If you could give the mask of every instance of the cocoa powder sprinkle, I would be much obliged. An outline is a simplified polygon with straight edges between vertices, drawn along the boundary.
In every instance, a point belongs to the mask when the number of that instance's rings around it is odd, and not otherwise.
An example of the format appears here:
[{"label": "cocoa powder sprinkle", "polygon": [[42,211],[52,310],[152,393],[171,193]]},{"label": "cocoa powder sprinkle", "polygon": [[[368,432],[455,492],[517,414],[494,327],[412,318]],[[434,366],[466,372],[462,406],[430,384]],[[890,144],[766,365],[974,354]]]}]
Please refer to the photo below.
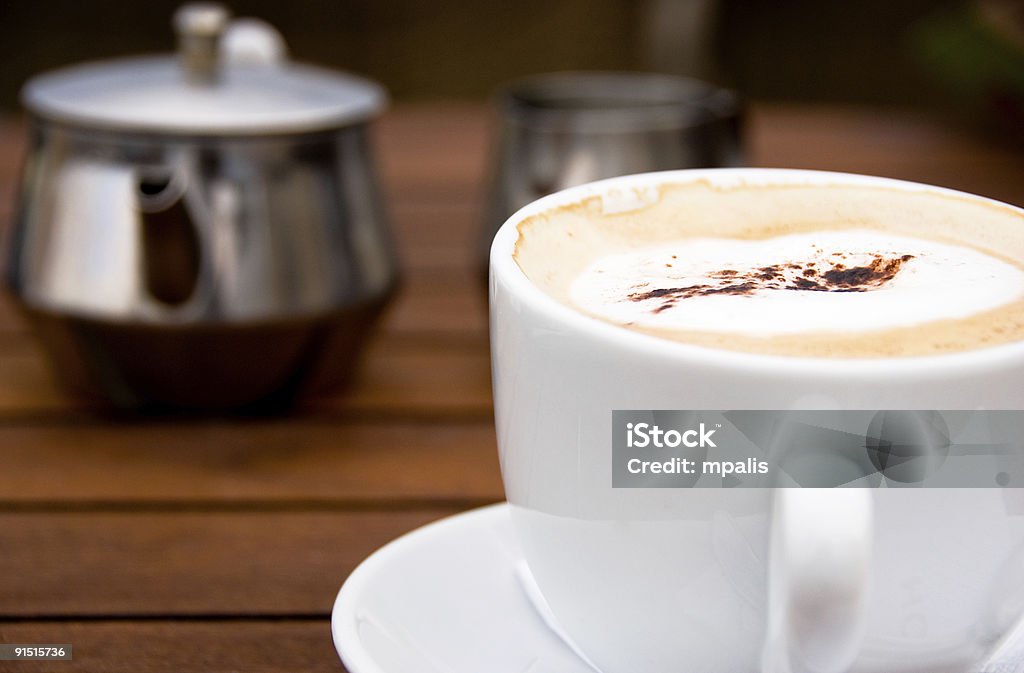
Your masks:
[{"label": "cocoa powder sprinkle", "polygon": [[827,264],[832,267],[826,270],[816,267],[816,262],[792,263],[769,265],[748,270],[722,269],[709,274],[709,279],[715,282],[640,291],[640,287],[627,297],[632,301],[641,302],[656,299],[666,300],[651,310],[657,314],[677,305],[678,301],[695,297],[721,295],[748,296],[762,290],[834,292],[865,292],[880,288],[895,278],[903,264],[915,258],[909,254],[870,254],[868,263],[851,266],[845,265],[853,255],[846,253],[834,253]]}]

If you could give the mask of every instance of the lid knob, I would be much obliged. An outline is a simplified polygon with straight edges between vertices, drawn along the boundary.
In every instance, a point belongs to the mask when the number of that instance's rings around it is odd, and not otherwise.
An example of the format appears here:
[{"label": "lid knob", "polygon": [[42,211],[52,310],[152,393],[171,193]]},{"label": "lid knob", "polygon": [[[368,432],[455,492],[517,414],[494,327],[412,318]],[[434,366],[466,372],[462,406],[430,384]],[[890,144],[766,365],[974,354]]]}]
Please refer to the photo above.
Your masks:
[{"label": "lid knob", "polygon": [[175,13],[173,21],[179,42],[179,53],[186,80],[198,84],[211,84],[216,81],[218,73],[218,42],[227,25],[230,14],[224,6],[216,3],[191,3],[182,6]]},{"label": "lid knob", "polygon": [[270,24],[262,20],[251,18],[243,18],[232,21],[223,34],[220,48],[223,60],[228,66],[243,65],[273,66],[282,64],[287,57],[287,47],[281,34]]}]

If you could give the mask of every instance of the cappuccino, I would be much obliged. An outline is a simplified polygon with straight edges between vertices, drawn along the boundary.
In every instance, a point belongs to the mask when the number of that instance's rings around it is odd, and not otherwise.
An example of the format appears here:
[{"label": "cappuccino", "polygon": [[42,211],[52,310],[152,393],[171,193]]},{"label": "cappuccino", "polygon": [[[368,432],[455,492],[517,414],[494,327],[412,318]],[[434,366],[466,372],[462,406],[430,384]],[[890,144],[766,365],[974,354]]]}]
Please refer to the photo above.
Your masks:
[{"label": "cappuccino", "polygon": [[966,351],[1024,339],[1024,214],[1012,207],[946,192],[863,185],[723,185],[700,181],[598,196],[538,213],[519,223],[514,259],[532,283],[560,302],[584,314],[639,332],[697,345],[768,354],[810,357],[899,357]]}]

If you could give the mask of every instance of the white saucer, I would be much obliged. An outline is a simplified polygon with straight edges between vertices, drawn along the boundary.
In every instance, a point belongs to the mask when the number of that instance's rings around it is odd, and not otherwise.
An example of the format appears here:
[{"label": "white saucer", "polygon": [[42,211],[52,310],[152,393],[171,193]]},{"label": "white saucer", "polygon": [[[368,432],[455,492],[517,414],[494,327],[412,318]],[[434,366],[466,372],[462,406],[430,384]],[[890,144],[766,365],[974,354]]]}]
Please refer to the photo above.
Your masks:
[{"label": "white saucer", "polygon": [[530,581],[512,532],[508,505],[503,503],[449,517],[402,536],[371,555],[351,574],[337,596],[332,615],[332,632],[338,652],[349,673],[595,673],[548,625],[531,598]]}]

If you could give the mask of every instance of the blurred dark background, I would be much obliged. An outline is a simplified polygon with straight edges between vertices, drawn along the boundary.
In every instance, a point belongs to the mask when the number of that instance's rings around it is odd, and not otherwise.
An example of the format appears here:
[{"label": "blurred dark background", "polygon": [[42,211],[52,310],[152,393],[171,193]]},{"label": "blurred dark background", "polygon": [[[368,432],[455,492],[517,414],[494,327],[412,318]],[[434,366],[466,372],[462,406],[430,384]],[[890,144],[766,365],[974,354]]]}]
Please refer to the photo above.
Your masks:
[{"label": "blurred dark background", "polygon": [[[527,73],[576,68],[650,69],[698,75],[729,83],[758,98],[919,104],[940,98],[933,85],[924,80],[912,39],[914,28],[957,3],[939,0],[861,0],[855,3],[826,0],[523,0],[514,3],[479,0],[292,0],[235,0],[228,3],[235,14],[256,16],[270,21],[283,32],[296,58],[361,72],[385,83],[399,99],[476,98],[485,96],[501,81]],[[13,107],[19,86],[34,73],[76,61],[143,52],[166,51],[174,46],[169,21],[178,0],[113,1],[49,0],[10,0],[0,3],[0,43],[5,53],[0,61],[0,105]]]},{"label": "blurred dark background", "polygon": [[[237,0],[227,3],[236,15],[263,17],[282,31],[295,58],[362,73],[384,83],[398,100],[483,99],[501,82],[524,74],[567,69],[637,69],[696,76],[732,86],[754,99],[780,101],[821,101],[977,110],[1008,105],[1018,108],[1024,86],[1024,4],[1019,0],[742,0],[521,0],[514,2],[479,0]],[[17,108],[17,90],[32,74],[65,64],[112,56],[173,49],[170,19],[178,0],[47,0],[0,0],[0,110]]]}]

